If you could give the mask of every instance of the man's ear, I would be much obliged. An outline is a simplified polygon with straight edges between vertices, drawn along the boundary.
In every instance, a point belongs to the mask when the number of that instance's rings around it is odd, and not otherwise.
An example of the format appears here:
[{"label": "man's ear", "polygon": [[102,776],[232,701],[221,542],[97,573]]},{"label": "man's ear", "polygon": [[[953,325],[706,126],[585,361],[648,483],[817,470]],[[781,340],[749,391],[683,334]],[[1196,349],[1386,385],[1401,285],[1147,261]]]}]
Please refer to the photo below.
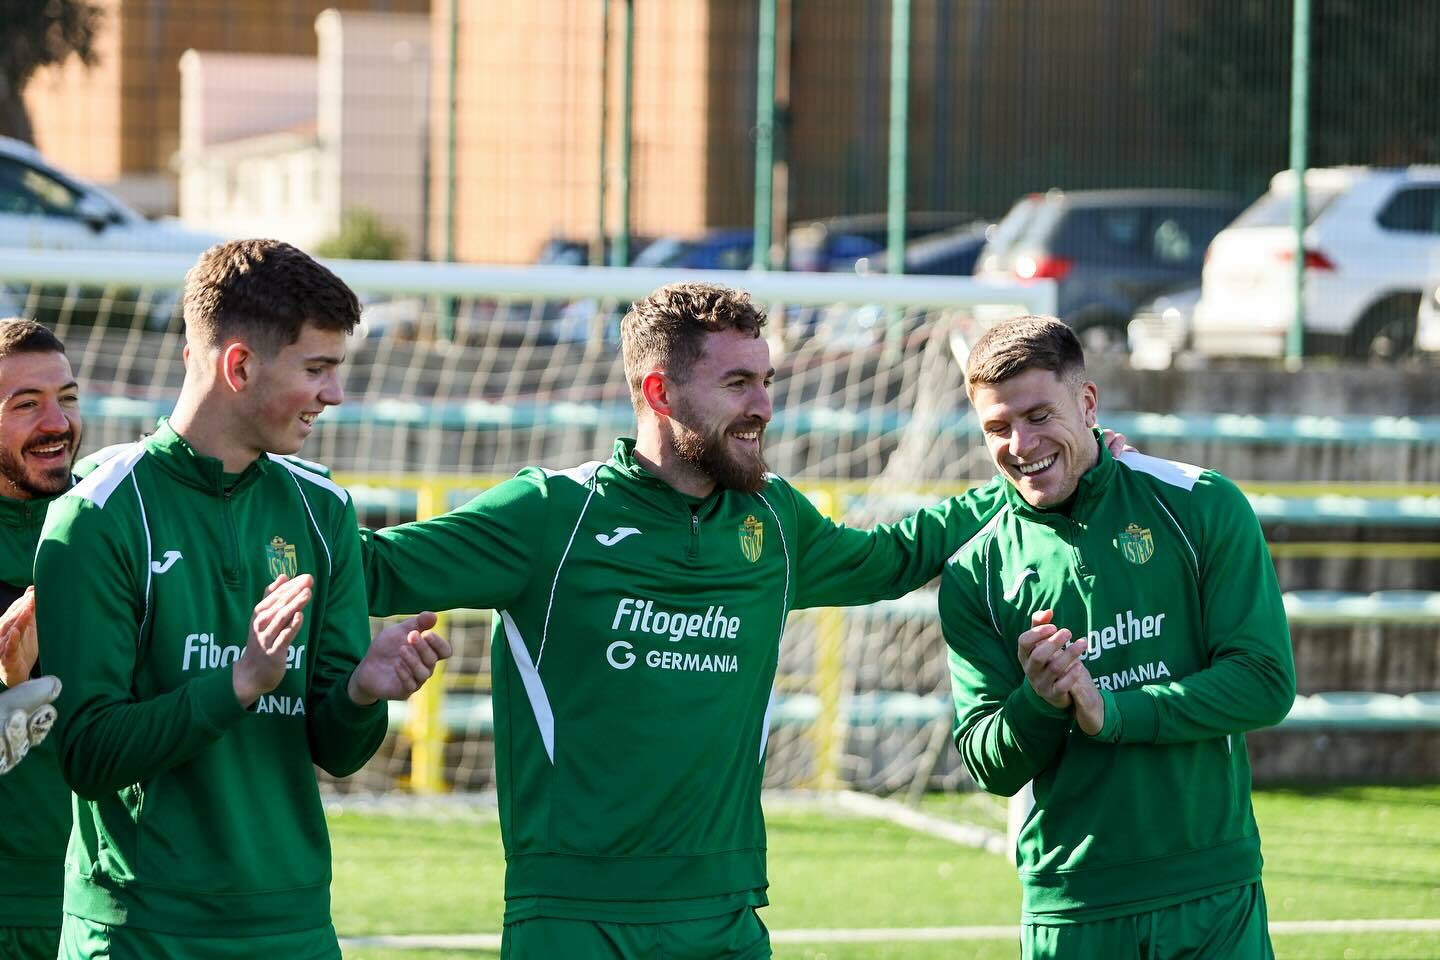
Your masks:
[{"label": "man's ear", "polygon": [[656,413],[666,417],[672,416],[671,398],[669,396],[668,381],[664,373],[658,370],[652,370],[643,377],[641,385],[642,396],[650,409]]},{"label": "man's ear", "polygon": [[1092,428],[1098,424],[1098,385],[1092,381],[1087,381],[1081,386],[1080,401],[1082,413],[1085,419],[1086,426]]},{"label": "man's ear", "polygon": [[251,349],[242,341],[234,340],[225,345],[220,355],[221,375],[223,381],[234,393],[242,392],[252,382],[256,372],[257,358]]}]

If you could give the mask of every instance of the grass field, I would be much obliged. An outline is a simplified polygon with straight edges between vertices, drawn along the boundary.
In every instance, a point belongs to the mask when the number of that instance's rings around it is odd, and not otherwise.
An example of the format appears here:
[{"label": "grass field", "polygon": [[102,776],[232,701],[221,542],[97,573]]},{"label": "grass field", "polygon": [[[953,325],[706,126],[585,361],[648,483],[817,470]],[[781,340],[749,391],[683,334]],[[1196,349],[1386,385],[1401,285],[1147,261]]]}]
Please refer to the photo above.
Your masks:
[{"label": "grass field", "polygon": [[[1015,925],[1018,917],[1019,889],[1012,867],[1005,860],[877,820],[783,808],[769,814],[771,906],[761,914],[771,930]],[[1440,917],[1440,786],[1266,790],[1255,795],[1266,860],[1265,880],[1271,921]],[[499,933],[501,912],[502,853],[493,811],[462,810],[442,816],[339,812],[330,818],[335,855],[334,916],[340,935]],[[1283,960],[1440,960],[1440,933],[1343,933],[1276,936],[1276,955]],[[1001,960],[1018,954],[1013,940],[779,945],[775,955],[782,960]],[[365,947],[345,951],[351,960],[482,960],[498,956],[494,951],[394,950]],[[926,812],[975,820],[975,797],[927,797]]]}]

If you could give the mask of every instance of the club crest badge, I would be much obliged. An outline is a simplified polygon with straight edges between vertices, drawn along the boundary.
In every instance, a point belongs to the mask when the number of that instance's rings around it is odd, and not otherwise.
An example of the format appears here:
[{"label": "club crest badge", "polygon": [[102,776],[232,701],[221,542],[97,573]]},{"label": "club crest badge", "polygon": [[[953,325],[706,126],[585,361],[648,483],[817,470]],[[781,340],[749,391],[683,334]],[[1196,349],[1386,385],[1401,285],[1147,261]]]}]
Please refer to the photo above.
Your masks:
[{"label": "club crest badge", "polygon": [[272,578],[283,576],[293,579],[298,573],[298,565],[297,554],[295,546],[286,542],[283,538],[276,536],[271,539],[265,550],[269,572]]},{"label": "club crest badge", "polygon": [[1144,565],[1154,554],[1154,544],[1151,531],[1132,522],[1119,534],[1118,544],[1125,559],[1133,564]]},{"label": "club crest badge", "polygon": [[763,536],[764,532],[763,523],[752,515],[748,515],[740,526],[739,533],[740,544],[743,555],[752,563],[757,562],[761,555],[763,548]]}]

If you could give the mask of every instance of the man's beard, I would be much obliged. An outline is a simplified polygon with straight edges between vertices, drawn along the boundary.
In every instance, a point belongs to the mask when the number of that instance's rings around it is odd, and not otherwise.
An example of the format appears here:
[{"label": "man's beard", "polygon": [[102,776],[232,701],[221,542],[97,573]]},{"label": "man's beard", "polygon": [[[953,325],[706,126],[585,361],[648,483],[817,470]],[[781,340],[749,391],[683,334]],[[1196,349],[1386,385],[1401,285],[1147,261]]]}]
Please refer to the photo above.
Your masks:
[{"label": "man's beard", "polygon": [[40,471],[37,480],[32,479],[24,461],[23,453],[18,459],[9,449],[0,448],[0,478],[15,488],[33,497],[48,497],[62,492],[70,486],[74,459],[74,433],[47,437],[27,444],[25,449],[62,442],[66,445],[68,455],[63,464]]},{"label": "man's beard", "polygon": [[[758,493],[764,488],[768,469],[761,454],[737,456],[729,450],[727,433],[734,425],[706,432],[695,431],[676,421],[674,447],[680,459],[708,477],[719,487],[749,493]],[[751,426],[763,440],[764,423],[757,420]]]}]

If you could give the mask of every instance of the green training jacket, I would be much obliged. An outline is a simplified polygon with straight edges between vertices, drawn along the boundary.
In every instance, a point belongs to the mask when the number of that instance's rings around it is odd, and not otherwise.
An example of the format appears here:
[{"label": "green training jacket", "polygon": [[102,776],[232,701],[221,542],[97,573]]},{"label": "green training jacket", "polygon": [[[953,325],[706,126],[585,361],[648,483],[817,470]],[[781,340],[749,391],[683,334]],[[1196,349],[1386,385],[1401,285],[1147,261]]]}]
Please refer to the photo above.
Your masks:
[{"label": "green training jacket", "polygon": [[935,577],[948,554],[978,531],[985,511],[973,495],[952,499],[895,524],[866,531],[835,525],[785,481],[773,475],[757,495],[722,489],[699,501],[681,494],[636,463],[632,440],[621,439],[611,459],[559,472],[529,468],[449,514],[364,535],[371,612],[378,617],[426,609],[491,608],[497,611],[492,666],[500,815],[506,854],[506,923],[536,916],[651,922],[700,918],[766,902],[765,838],[760,793],[780,639],[789,611],[808,607],[862,604],[902,595]]},{"label": "green training jacket", "polygon": [[[0,867],[0,927],[55,927],[60,925],[63,860],[71,823],[70,792],[60,773],[56,743],[53,735],[34,748],[21,765],[0,779]],[[48,507],[55,497],[20,500],[0,497],[0,613],[32,583],[35,552]]]},{"label": "green training jacket", "polygon": [[[939,604],[951,667],[956,716],[955,739],[966,767],[983,790],[1010,796],[1033,778],[1036,805],[1019,834],[1018,859],[1026,922],[1051,923],[1103,919],[1173,904],[1259,880],[1260,842],[1251,806],[1251,779],[1243,732],[1282,721],[1294,700],[1295,676],[1287,620],[1260,526],[1240,489],[1213,471],[1132,453],[1116,459],[1100,444],[1100,461],[1083,476],[1066,509],[1034,509],[1001,477],[989,486],[1003,493],[1003,505],[981,532],[952,556],[942,577]],[[1105,702],[1105,728],[1093,739],[1079,730],[1069,711],[1052,708],[1026,682],[1017,657],[1018,637],[1029,628],[1032,612],[1054,609],[1053,623],[1089,640],[1085,663]]]},{"label": "green training jacket", "polygon": [[[346,694],[348,678],[368,648],[369,634],[354,507],[344,489],[287,457],[263,456],[238,475],[224,475],[221,461],[199,455],[162,420],[155,436],[117,449],[51,507],[36,559],[38,621],[45,666],[64,682],[56,730],[61,768],[75,795],[75,822],[66,863],[64,910],[92,921],[182,935],[252,936],[312,929],[329,923],[330,850],[313,764],[341,777],[358,770],[377,748],[387,728],[384,704],[359,707]],[[245,648],[252,610],[279,573],[314,575],[315,589],[280,686],[244,710],[234,696],[230,667]]]}]

